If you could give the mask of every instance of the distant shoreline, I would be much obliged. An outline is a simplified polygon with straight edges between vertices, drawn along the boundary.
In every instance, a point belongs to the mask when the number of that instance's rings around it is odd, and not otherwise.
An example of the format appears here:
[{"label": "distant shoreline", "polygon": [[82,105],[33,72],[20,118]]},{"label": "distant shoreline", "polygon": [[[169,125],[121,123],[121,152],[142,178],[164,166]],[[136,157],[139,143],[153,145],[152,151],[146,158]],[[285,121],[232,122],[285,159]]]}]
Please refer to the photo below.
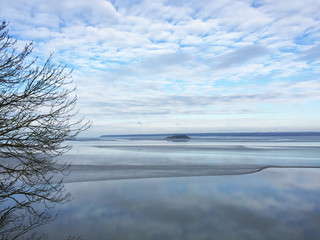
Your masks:
[{"label": "distant shoreline", "polygon": [[108,135],[102,135],[99,137],[165,137],[174,135],[178,135],[199,136],[209,136],[213,137],[215,136],[219,137],[220,136],[224,136],[229,137],[227,136],[233,137],[240,136],[238,137],[247,136],[257,136],[255,137],[264,136],[320,136],[320,132],[236,132],[232,133],[177,133],[157,134],[128,134]]}]

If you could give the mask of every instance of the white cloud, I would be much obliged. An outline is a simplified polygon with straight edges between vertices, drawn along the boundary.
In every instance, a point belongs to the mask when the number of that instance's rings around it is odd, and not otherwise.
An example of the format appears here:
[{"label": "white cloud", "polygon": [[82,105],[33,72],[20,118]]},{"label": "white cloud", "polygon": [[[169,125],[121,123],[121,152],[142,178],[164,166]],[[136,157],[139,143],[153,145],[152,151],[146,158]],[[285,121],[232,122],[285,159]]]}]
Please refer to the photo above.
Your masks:
[{"label": "white cloud", "polygon": [[[132,115],[149,113],[149,118],[154,114],[160,114],[164,116],[185,114],[185,122],[192,113],[208,115],[225,113],[229,115],[232,111],[236,114],[255,114],[259,117],[259,112],[268,112],[262,104],[274,104],[274,112],[278,114],[283,110],[279,106],[298,98],[301,102],[320,101],[316,96],[319,90],[316,77],[320,71],[318,50],[319,46],[320,26],[318,14],[320,10],[320,2],[311,0],[306,2],[265,0],[252,2],[243,0],[231,1],[118,1],[95,0],[89,1],[39,1],[3,0],[1,4],[0,15],[10,22],[10,34],[24,42],[33,40],[35,44],[34,54],[46,58],[50,52],[55,52],[55,60],[60,61],[75,69],[74,76],[78,89],[79,104],[83,113],[97,121],[96,115]],[[238,107],[242,103],[248,104],[247,108]],[[286,86],[291,80],[295,85]],[[250,109],[250,111],[236,111],[240,109]],[[298,108],[296,113],[305,111]],[[134,120],[135,124],[141,120]]]}]

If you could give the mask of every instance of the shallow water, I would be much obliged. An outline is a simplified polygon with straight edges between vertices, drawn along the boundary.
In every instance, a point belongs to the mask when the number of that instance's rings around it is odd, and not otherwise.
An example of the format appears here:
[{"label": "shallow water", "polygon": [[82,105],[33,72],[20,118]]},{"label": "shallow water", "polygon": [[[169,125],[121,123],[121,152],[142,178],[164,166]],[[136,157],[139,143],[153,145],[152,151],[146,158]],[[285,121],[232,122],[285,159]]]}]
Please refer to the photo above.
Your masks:
[{"label": "shallow water", "polygon": [[260,171],[269,167],[320,167],[320,139],[310,138],[305,137],[303,138],[263,137],[229,137],[213,138],[199,137],[187,142],[169,142],[162,139],[115,139],[111,141],[89,141],[73,142],[74,147],[72,151],[63,156],[59,161],[72,163],[71,174],[65,177],[65,182],[88,181],[141,178],[168,177],[199,176],[232,175],[237,174],[245,174]]},{"label": "shallow water", "polygon": [[169,142],[157,139],[150,140],[146,139],[133,140],[123,139],[115,141],[91,141],[73,142],[75,148],[58,161],[71,161],[73,164],[70,175],[65,178],[66,187],[76,199],[68,204],[58,205],[55,210],[59,210],[58,218],[50,224],[39,227],[34,231],[48,234],[48,239],[65,239],[72,237],[82,239],[320,239],[320,143],[317,139],[249,138],[237,138],[211,139],[201,138],[186,142]]},{"label": "shallow water", "polygon": [[47,232],[49,239],[63,239],[69,236],[80,236],[84,239],[318,239],[320,235],[320,207],[319,203],[320,189],[320,175],[318,169],[269,169],[262,172],[246,175],[203,177],[144,179],[77,183],[67,184],[67,189],[74,195],[75,200],[68,204],[59,206],[60,212],[57,220],[50,225],[44,226],[37,231]]}]

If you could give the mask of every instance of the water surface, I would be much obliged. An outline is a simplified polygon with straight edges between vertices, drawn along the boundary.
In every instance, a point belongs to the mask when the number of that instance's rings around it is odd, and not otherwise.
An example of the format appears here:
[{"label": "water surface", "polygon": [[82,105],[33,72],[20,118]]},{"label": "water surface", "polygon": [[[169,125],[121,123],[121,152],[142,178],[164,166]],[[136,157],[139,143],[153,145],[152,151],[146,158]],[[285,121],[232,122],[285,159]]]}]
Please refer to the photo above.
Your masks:
[{"label": "water surface", "polygon": [[161,139],[107,139],[110,141],[88,141],[74,142],[75,148],[58,161],[72,161],[71,174],[65,178],[67,190],[71,192],[75,200],[67,204],[56,206],[60,212],[56,221],[37,229],[37,232],[45,232],[49,239],[65,239],[69,237],[84,239],[320,239],[320,158],[320,145],[318,139],[298,138],[262,138],[230,137],[226,138],[200,138],[187,142],[168,142]]}]

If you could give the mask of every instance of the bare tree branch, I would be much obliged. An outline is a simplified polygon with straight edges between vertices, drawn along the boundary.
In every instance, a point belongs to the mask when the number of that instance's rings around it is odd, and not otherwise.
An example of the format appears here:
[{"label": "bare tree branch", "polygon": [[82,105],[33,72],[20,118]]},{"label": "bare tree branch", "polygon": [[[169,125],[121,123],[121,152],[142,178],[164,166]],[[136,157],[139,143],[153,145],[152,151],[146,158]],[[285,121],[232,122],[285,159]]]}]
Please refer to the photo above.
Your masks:
[{"label": "bare tree branch", "polygon": [[[53,54],[50,55],[43,65],[38,65],[38,58],[28,61],[27,59],[33,51],[32,43],[28,44],[19,52],[15,46],[17,41],[11,38],[8,31],[6,21],[0,23],[0,239],[16,239],[38,225],[49,222],[56,217],[48,212],[48,206],[71,200],[71,195],[65,191],[62,180],[56,180],[55,174],[67,173],[69,165],[65,164],[57,164],[55,158],[69,150],[71,146],[63,144],[66,140],[70,140],[90,126],[90,122],[85,122],[81,119],[75,119],[77,112],[75,108],[76,100],[75,89],[72,85],[71,71],[67,70],[66,66],[54,64],[52,60]],[[45,207],[41,210],[34,204],[41,204]]]}]

